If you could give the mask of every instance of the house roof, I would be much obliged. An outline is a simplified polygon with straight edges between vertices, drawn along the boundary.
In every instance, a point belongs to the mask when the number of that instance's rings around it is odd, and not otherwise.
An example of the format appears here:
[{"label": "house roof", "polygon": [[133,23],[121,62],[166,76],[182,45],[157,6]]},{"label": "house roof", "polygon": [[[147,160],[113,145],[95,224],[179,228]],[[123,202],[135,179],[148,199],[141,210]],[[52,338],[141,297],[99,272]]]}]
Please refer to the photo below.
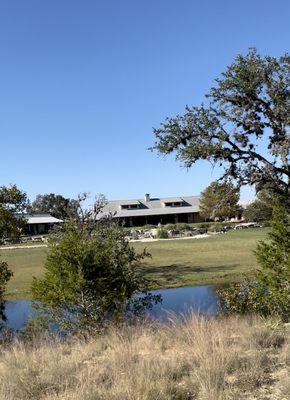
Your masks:
[{"label": "house roof", "polygon": [[[106,216],[112,214],[113,217],[118,218],[141,216],[174,214],[190,213],[199,212],[199,196],[184,196],[182,197],[160,198],[150,198],[149,202],[144,199],[122,200],[117,200],[109,201],[102,210],[99,217]],[[121,209],[120,206],[125,204],[139,204],[139,209]],[[182,202],[182,206],[178,207],[164,207],[165,202]]]},{"label": "house roof", "polygon": [[24,214],[23,216],[26,220],[27,224],[48,224],[59,223],[63,222],[62,220],[54,217],[49,214]]},{"label": "house roof", "polygon": [[125,201],[120,201],[119,205],[140,205],[140,201],[138,200],[123,200]]},{"label": "house roof", "polygon": [[164,203],[174,203],[172,202],[176,203],[181,202],[184,200],[180,197],[171,197],[167,198],[163,198],[160,200]]}]

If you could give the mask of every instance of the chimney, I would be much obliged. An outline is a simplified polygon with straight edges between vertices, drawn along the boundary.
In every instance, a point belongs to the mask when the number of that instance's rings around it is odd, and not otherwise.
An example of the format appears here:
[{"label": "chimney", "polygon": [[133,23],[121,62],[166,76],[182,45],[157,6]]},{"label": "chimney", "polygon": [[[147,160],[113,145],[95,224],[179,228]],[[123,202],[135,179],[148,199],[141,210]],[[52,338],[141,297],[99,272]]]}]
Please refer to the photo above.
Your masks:
[{"label": "chimney", "polygon": [[144,196],[145,203],[149,202],[150,200],[150,194],[146,193]]}]

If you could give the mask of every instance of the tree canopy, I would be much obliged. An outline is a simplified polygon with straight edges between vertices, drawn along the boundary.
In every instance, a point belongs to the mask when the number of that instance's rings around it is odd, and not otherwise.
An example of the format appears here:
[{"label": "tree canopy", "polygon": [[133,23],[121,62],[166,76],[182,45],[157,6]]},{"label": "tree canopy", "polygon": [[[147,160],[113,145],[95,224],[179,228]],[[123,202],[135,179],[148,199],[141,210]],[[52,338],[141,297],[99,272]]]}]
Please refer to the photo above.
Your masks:
[{"label": "tree canopy", "polygon": [[12,271],[8,268],[8,266],[6,262],[0,260],[0,329],[1,327],[1,323],[6,320],[6,319],[4,311],[4,297],[6,285],[12,276],[13,275]]},{"label": "tree canopy", "polygon": [[239,198],[239,190],[230,183],[224,182],[221,183],[217,182],[213,182],[201,193],[200,202],[200,214],[207,219],[214,220],[219,220],[228,219],[236,216],[240,213],[241,209],[238,204]]},{"label": "tree canopy", "polygon": [[187,107],[185,113],[172,118],[167,118],[160,128],[154,130],[156,141],[152,149],[163,155],[175,153],[177,159],[181,161],[186,167],[190,167],[199,160],[206,160],[224,169],[221,179],[230,178],[236,181],[238,185],[254,185],[258,191],[267,185],[272,187],[275,192],[288,197],[290,172],[289,161],[289,144],[290,104],[289,97],[290,83],[289,74],[290,58],[287,54],[277,58],[268,56],[264,57],[260,56],[255,49],[250,49],[246,56],[238,55],[235,60],[220,77],[207,96],[208,104],[199,106]]},{"label": "tree canopy", "polygon": [[52,193],[48,194],[41,195],[41,194],[37,195],[36,199],[33,201],[28,210],[33,213],[48,213],[57,218],[62,219],[66,219],[72,216],[75,216],[76,212],[77,205],[77,201],[63,197],[62,195],[59,195]]},{"label": "tree canopy", "polygon": [[5,186],[0,187],[0,241],[6,238],[10,238],[15,239],[19,238],[24,221],[23,222],[22,214],[25,210],[28,202],[27,198],[26,193],[18,189],[16,185],[12,185],[7,187]]},{"label": "tree canopy", "polygon": [[267,189],[264,189],[259,192],[255,201],[250,204],[244,209],[243,216],[247,221],[253,221],[257,222],[262,221],[270,221],[272,217],[273,209],[276,197],[273,195],[272,191],[268,191]]}]

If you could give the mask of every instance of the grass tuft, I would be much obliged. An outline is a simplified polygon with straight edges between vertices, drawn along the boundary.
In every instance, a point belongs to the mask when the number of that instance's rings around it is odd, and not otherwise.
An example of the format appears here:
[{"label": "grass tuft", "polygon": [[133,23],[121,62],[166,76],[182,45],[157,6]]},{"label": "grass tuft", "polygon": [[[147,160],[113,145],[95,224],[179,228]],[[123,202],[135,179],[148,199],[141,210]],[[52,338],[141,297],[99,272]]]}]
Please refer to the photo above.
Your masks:
[{"label": "grass tuft", "polygon": [[285,331],[282,327],[275,329],[266,321],[256,318],[225,318],[210,319],[191,315],[181,323],[174,320],[167,326],[148,324],[111,329],[105,334],[86,341],[77,340],[63,343],[47,339],[30,343],[24,342],[14,343],[0,353],[0,398],[4,400],[167,400],[232,400],[277,398],[282,400],[289,388],[287,377],[288,343]]}]

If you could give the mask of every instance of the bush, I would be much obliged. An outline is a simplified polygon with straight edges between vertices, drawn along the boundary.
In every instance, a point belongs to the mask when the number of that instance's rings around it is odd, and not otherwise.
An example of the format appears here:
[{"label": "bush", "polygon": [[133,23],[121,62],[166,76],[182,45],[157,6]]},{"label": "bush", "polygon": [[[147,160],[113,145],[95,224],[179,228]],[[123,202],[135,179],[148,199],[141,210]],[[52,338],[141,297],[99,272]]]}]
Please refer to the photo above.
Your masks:
[{"label": "bush", "polygon": [[207,230],[209,232],[219,232],[221,229],[221,227],[218,227],[214,225],[210,226]]},{"label": "bush", "polygon": [[284,209],[280,206],[276,205],[273,212],[272,228],[269,234],[269,240],[266,242],[259,242],[255,252],[258,263],[262,268],[255,274],[254,279],[245,278],[244,282],[235,285],[229,288],[218,291],[221,308],[223,312],[243,314],[250,313],[257,313],[263,316],[267,316],[272,315],[280,317],[283,321],[288,321],[290,316],[290,264],[289,260],[290,248],[290,234],[287,215]]},{"label": "bush", "polygon": [[201,223],[196,223],[194,224],[194,228],[208,228],[214,223],[210,222],[203,222]]},{"label": "bush", "polygon": [[180,231],[189,230],[190,228],[190,226],[188,224],[184,223],[179,223],[175,225],[175,229]]},{"label": "bush", "polygon": [[152,229],[156,228],[156,226],[151,224],[147,224],[143,226],[143,229]]},{"label": "bush", "polygon": [[165,229],[168,231],[175,230],[176,228],[177,227],[173,224],[167,224],[164,226],[164,230]]},{"label": "bush", "polygon": [[263,221],[262,226],[265,227],[271,227],[271,221]]},{"label": "bush", "polygon": [[[109,321],[119,321],[123,319],[126,313],[135,314],[142,312],[156,302],[160,300],[158,296],[152,296],[148,291],[148,282],[143,279],[138,268],[142,259],[148,255],[145,251],[137,255],[124,237],[122,229],[110,221],[100,221],[93,228],[86,225],[78,226],[74,221],[66,224],[63,231],[50,239],[45,267],[44,277],[33,281],[32,288],[33,299],[41,317],[48,321],[57,322],[60,326],[61,330],[68,333],[89,332],[104,326]],[[142,293],[141,297],[135,296]]]},{"label": "bush", "polygon": [[167,239],[168,237],[168,231],[165,229],[163,228],[159,228],[161,229],[158,229],[156,237],[159,239]]}]

